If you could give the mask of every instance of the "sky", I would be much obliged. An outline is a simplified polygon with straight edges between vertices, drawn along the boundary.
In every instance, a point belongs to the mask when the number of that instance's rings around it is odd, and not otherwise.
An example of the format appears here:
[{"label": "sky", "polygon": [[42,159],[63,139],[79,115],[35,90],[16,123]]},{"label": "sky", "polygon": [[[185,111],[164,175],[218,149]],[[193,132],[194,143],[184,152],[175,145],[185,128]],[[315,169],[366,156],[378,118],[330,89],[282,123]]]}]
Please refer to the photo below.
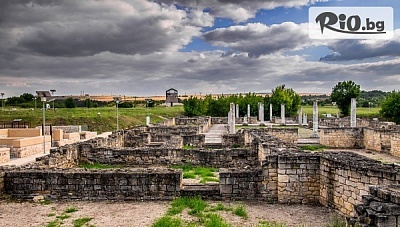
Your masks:
[{"label": "sky", "polygon": [[[176,88],[180,94],[239,93],[248,92],[267,93],[282,83],[300,93],[329,93],[339,81],[351,80],[360,85],[362,90],[381,90],[388,91],[400,89],[400,1],[395,0],[201,0],[35,0],[0,0],[0,90],[6,97],[17,96],[23,93],[34,93],[38,90],[56,90],[55,95],[79,95],[83,92],[90,95],[124,95],[139,96],[164,95],[167,89]],[[388,6],[394,9],[394,37],[387,40],[324,40],[310,39],[308,35],[308,8],[320,6]]]}]

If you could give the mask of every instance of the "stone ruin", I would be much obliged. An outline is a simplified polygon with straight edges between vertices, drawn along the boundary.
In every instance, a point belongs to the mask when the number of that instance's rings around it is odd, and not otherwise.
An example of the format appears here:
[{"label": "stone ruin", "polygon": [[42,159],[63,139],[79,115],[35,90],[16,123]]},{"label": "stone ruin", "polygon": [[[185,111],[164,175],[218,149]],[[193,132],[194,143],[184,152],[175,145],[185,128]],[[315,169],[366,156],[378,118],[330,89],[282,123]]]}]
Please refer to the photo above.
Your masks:
[{"label": "stone ruin", "polygon": [[[18,199],[31,199],[35,196],[41,195],[49,199],[66,200],[171,200],[180,196],[201,196],[206,199],[221,200],[257,200],[269,203],[300,204],[318,204],[330,207],[346,216],[350,225],[367,226],[398,226],[398,218],[400,214],[400,166],[392,164],[385,164],[353,153],[340,151],[312,153],[300,150],[296,143],[298,139],[297,128],[271,128],[241,129],[235,134],[223,134],[221,144],[207,144],[204,133],[214,124],[226,122],[227,118],[174,118],[154,126],[140,127],[115,132],[107,138],[98,138],[53,149],[49,155],[40,158],[34,163],[21,167],[10,166],[0,167],[0,192]],[[189,164],[196,166],[214,167],[219,169],[219,182],[202,185],[185,184],[181,170],[172,169],[170,165]],[[87,169],[78,167],[82,163],[118,164],[123,167],[115,169]],[[192,149],[183,149],[183,145],[191,145]],[[321,133],[321,140],[327,134]]]}]

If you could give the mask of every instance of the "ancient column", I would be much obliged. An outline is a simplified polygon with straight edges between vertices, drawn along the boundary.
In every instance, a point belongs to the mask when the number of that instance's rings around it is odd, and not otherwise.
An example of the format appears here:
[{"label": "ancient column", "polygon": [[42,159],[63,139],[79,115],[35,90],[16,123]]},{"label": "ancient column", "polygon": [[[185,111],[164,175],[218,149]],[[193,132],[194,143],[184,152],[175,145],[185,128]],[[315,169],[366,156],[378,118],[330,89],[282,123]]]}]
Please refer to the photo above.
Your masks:
[{"label": "ancient column", "polygon": [[264,122],[264,104],[261,102],[257,103],[259,104],[259,120],[260,124],[263,124]]},{"label": "ancient column", "polygon": [[284,125],[285,125],[285,104],[281,104],[281,124]]},{"label": "ancient column", "polygon": [[236,109],[235,107],[236,114],[236,118],[239,118],[239,104],[236,104]]},{"label": "ancient column", "polygon": [[355,98],[351,98],[351,118],[350,127],[356,127],[356,120],[357,122],[356,117],[356,100]]},{"label": "ancient column", "polygon": [[301,126],[302,124],[302,107],[299,108],[298,117],[298,125]]},{"label": "ancient column", "polygon": [[146,126],[149,126],[150,124],[150,116],[146,116]]},{"label": "ancient column", "polygon": [[269,119],[271,123],[272,121],[272,116],[273,118],[272,109],[272,104],[270,104],[270,109],[269,107],[270,111],[270,118]]},{"label": "ancient column", "polygon": [[250,115],[251,117],[250,112],[250,104],[248,104],[247,107],[247,116],[250,122]]},{"label": "ancient column", "polygon": [[317,138],[319,137],[318,134],[318,105],[317,101],[314,101],[313,106],[313,137]]},{"label": "ancient column", "polygon": [[303,125],[308,125],[307,119],[307,115],[308,114],[304,113],[303,118]]},{"label": "ancient column", "polygon": [[235,134],[235,105],[234,103],[230,103],[230,114],[229,119],[230,117],[229,132],[231,134]]}]

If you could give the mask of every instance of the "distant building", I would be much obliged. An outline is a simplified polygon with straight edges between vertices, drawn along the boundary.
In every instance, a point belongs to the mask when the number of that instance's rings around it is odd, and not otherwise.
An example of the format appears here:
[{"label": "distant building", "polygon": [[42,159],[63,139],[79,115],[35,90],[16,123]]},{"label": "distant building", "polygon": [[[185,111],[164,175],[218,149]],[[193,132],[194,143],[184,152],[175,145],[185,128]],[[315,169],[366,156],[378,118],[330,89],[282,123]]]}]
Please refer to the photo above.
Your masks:
[{"label": "distant building", "polygon": [[166,105],[169,106],[173,106],[174,103],[178,103],[178,91],[176,89],[172,88],[171,88],[166,91]]}]

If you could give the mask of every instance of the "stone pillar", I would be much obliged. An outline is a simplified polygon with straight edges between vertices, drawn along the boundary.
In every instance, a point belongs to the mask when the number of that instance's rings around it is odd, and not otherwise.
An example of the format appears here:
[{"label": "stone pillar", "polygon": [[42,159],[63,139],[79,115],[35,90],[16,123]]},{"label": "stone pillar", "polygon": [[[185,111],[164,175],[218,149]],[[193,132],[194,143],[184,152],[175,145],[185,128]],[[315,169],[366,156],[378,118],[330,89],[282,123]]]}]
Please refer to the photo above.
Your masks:
[{"label": "stone pillar", "polygon": [[235,107],[236,114],[236,118],[239,118],[239,104],[236,104],[236,109]]},{"label": "stone pillar", "polygon": [[298,117],[298,125],[301,126],[302,124],[302,107],[299,108]]},{"label": "stone pillar", "polygon": [[285,104],[281,104],[281,124],[284,125],[285,125]]},{"label": "stone pillar", "polygon": [[150,125],[151,121],[150,123],[150,116],[146,116],[146,126]]},{"label": "stone pillar", "polygon": [[272,104],[270,104],[270,109],[269,107],[270,111],[270,122],[272,122],[272,116],[273,118],[272,109]]},{"label": "stone pillar", "polygon": [[229,133],[231,134],[235,134],[235,105],[234,103],[230,103],[230,116],[227,117],[231,117],[230,118]]},{"label": "stone pillar", "polygon": [[247,113],[243,118],[243,125],[247,125],[248,124],[248,120]]},{"label": "stone pillar", "polygon": [[259,120],[260,124],[263,124],[264,122],[264,104],[261,102],[258,103],[259,107]]},{"label": "stone pillar", "polygon": [[313,106],[313,137],[317,138],[319,137],[318,132],[318,105],[317,101],[314,101]]},{"label": "stone pillar", "polygon": [[351,98],[351,118],[350,127],[356,127],[356,120],[357,122],[356,117],[356,100],[355,98]]},{"label": "stone pillar", "polygon": [[308,125],[307,116],[306,112],[305,114],[304,112],[303,119],[303,125]]},{"label": "stone pillar", "polygon": [[247,107],[247,116],[249,119],[251,115],[250,114],[250,104],[248,104]]}]

